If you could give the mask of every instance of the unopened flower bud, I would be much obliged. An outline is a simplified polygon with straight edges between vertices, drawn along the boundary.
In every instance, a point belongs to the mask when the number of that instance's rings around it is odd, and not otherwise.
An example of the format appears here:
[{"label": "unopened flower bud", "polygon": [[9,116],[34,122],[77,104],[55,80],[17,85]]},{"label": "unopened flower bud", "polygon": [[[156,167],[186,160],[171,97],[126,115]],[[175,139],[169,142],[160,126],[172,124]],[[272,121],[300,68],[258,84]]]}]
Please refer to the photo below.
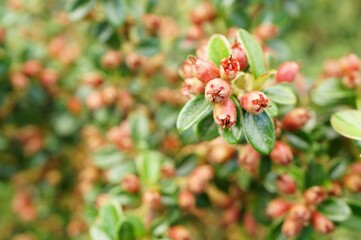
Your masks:
[{"label": "unopened flower bud", "polygon": [[222,79],[227,80],[232,80],[236,77],[237,73],[240,69],[240,66],[238,60],[231,55],[230,57],[225,58],[221,60],[220,67],[220,74]]},{"label": "unopened flower bud", "polygon": [[341,68],[343,69],[344,74],[346,74],[355,71],[359,71],[360,69],[360,60],[356,54],[351,53],[341,58],[340,61]]},{"label": "unopened flower bud", "polygon": [[226,226],[231,225],[237,222],[239,217],[239,209],[233,206],[224,210],[223,212],[222,221],[221,219],[222,224]]},{"label": "unopened flower bud", "polygon": [[330,59],[330,60],[325,61],[325,62],[323,65],[323,73],[326,78],[334,77],[338,77],[342,76],[342,70],[340,65],[338,61]]},{"label": "unopened flower bud", "polygon": [[144,26],[149,32],[153,33],[157,31],[158,31],[161,25],[161,17],[153,14],[145,14],[142,18],[142,22]]},{"label": "unopened flower bud", "polygon": [[306,203],[312,205],[317,205],[326,199],[327,195],[326,191],[321,187],[319,186],[315,186],[306,190],[304,194],[304,198]]},{"label": "unopened flower bud", "polygon": [[258,92],[254,91],[255,92],[250,92],[243,95],[240,100],[241,105],[243,109],[252,114],[257,114],[261,113],[264,109],[264,108],[268,107],[268,105],[269,101],[267,96],[262,92]]},{"label": "unopened flower bud", "polygon": [[311,212],[309,208],[307,208],[305,204],[301,203],[297,203],[291,207],[288,217],[302,224],[303,225],[307,225],[311,217]]},{"label": "unopened flower bud", "polygon": [[204,35],[204,31],[201,25],[194,25],[189,28],[188,29],[186,34],[187,38],[187,39],[192,40],[196,40],[201,39]]},{"label": "unopened flower bud", "polygon": [[310,118],[310,115],[306,109],[302,108],[296,108],[287,113],[282,119],[282,128],[289,131],[297,131],[305,125]]},{"label": "unopened flower bud", "polygon": [[257,27],[254,32],[255,37],[262,40],[263,41],[268,40],[275,37],[277,35],[278,31],[278,30],[277,26],[271,23],[264,23]]},{"label": "unopened flower bud", "polygon": [[209,165],[201,165],[203,166],[199,166],[191,173],[197,176],[202,179],[207,181],[212,179],[214,175],[214,172],[211,166]]},{"label": "unopened flower bud", "polygon": [[342,193],[342,188],[340,184],[336,182],[332,182],[330,186],[330,187],[327,192],[329,194],[327,195],[339,197]]},{"label": "unopened flower bud", "polygon": [[222,103],[229,99],[231,92],[231,87],[229,83],[219,78],[217,78],[208,82],[205,88],[205,97],[207,101],[214,103]]},{"label": "unopened flower bud", "polygon": [[190,60],[193,58],[185,60],[179,69],[178,73],[183,79],[192,78],[193,78],[195,74],[194,69],[194,62],[191,62],[194,60]]},{"label": "unopened flower bud", "polygon": [[121,185],[124,190],[129,193],[135,193],[139,191],[140,187],[140,183],[139,179],[136,175],[132,174],[127,174],[126,177],[125,175],[121,181]]},{"label": "unopened flower bud", "polygon": [[214,19],[216,15],[216,12],[213,6],[210,2],[207,2],[205,1],[195,7],[194,9],[191,13],[191,19],[194,24],[198,25],[204,22],[206,22],[210,21]]},{"label": "unopened flower bud", "polygon": [[291,148],[286,144],[276,140],[274,148],[269,155],[271,159],[274,163],[282,165],[286,165],[290,164],[293,158],[293,154]]},{"label": "unopened flower bud", "polygon": [[125,61],[126,59],[126,63],[130,70],[135,71],[139,69],[142,66],[143,62],[143,57],[138,54],[134,52],[127,55]]},{"label": "unopened flower bud", "polygon": [[41,73],[40,80],[43,86],[48,87],[54,86],[57,81],[59,80],[59,76],[58,72],[52,69],[44,69]]},{"label": "unopened flower bud", "polygon": [[175,176],[176,172],[175,167],[171,164],[164,164],[161,166],[160,173],[161,171],[161,176],[165,178],[170,178]]},{"label": "unopened flower bud", "polygon": [[87,105],[88,109],[95,110],[101,108],[104,104],[103,98],[101,93],[97,91],[93,91],[87,96],[86,101],[86,107]]},{"label": "unopened flower bud", "polygon": [[326,234],[334,231],[335,229],[334,223],[329,220],[329,219],[319,212],[315,211],[312,215],[312,224],[315,230],[320,233]]},{"label": "unopened flower bud", "polygon": [[346,176],[345,176],[344,180],[344,184],[346,188],[352,192],[361,192],[361,176],[357,174],[351,174]]},{"label": "unopened flower bud", "polygon": [[239,153],[238,161],[241,166],[248,172],[252,174],[257,174],[260,162],[261,156],[250,144],[246,144],[241,150]]},{"label": "unopened flower bud", "polygon": [[361,73],[357,71],[355,71],[348,74],[342,78],[342,82],[345,87],[352,89],[356,88],[361,85]]},{"label": "unopened flower bud", "polygon": [[179,205],[181,208],[188,209],[192,209],[195,205],[195,198],[192,192],[191,192],[187,190],[181,190],[179,194],[178,201],[179,201]]},{"label": "unopened flower bud", "polygon": [[279,192],[283,194],[292,194],[296,192],[296,184],[294,180],[290,175],[284,174],[283,175],[279,175],[276,179],[276,186]]},{"label": "unopened flower bud", "polygon": [[279,199],[275,199],[270,202],[269,203],[266,209],[266,213],[270,218],[275,219],[282,216],[283,215],[290,209],[291,205],[290,203],[285,200],[278,198]]},{"label": "unopened flower bud", "polygon": [[227,99],[224,103],[220,104],[215,104],[214,106],[213,115],[214,119],[218,126],[222,127],[223,128],[231,128],[234,124],[235,126],[237,114],[235,105],[231,99]]},{"label": "unopened flower bud", "polygon": [[161,196],[159,192],[154,190],[148,190],[144,193],[143,198],[143,203],[150,206],[150,207],[154,209],[159,207],[161,204]]},{"label": "unopened flower bud", "polygon": [[106,86],[106,87],[102,89],[101,93],[104,101],[107,104],[111,104],[115,103],[118,97],[118,91],[116,87],[114,86]]},{"label": "unopened flower bud", "polygon": [[294,81],[298,73],[299,69],[299,65],[295,62],[283,62],[285,63],[281,64],[277,71],[277,73],[275,77],[276,81],[276,82],[280,83],[283,82],[287,82],[289,83]]},{"label": "unopened flower bud", "polygon": [[181,226],[174,226],[170,228],[169,229],[167,233],[168,237],[172,240],[191,240],[191,237],[189,232],[185,227]]},{"label": "unopened flower bud", "polygon": [[186,80],[185,78],[181,91],[184,96],[191,96],[201,94],[203,94],[205,89],[205,85],[203,82],[196,78],[187,78]]},{"label": "unopened flower bud", "polygon": [[11,74],[10,77],[11,84],[14,89],[20,90],[24,90],[28,87],[29,81],[28,77],[23,74],[19,72],[15,72]]},{"label": "unopened flower bud", "polygon": [[38,60],[29,60],[23,64],[22,70],[25,75],[32,77],[34,77],[41,73],[43,67],[42,63]]},{"label": "unopened flower bud", "polygon": [[86,84],[90,85],[94,87],[96,87],[100,85],[104,82],[104,78],[100,74],[95,72],[90,72],[92,73],[88,73],[83,76],[83,82]]},{"label": "unopened flower bud", "polygon": [[102,66],[107,69],[113,69],[117,68],[120,64],[122,60],[121,56],[119,52],[114,50],[111,50],[107,52],[102,56],[101,62]]},{"label": "unopened flower bud", "polygon": [[303,225],[302,224],[298,222],[293,219],[289,218],[287,218],[284,222],[282,226],[282,232],[287,238],[291,238],[297,236],[301,231],[303,227]]},{"label": "unopened flower bud", "polygon": [[188,177],[187,181],[187,185],[189,190],[194,193],[199,193],[204,192],[207,184],[207,181],[201,178],[194,174],[192,174]]},{"label": "unopened flower bud", "polygon": [[242,71],[246,69],[247,65],[247,56],[244,50],[239,42],[234,42],[231,47],[232,57],[233,58],[237,60],[239,64],[239,70]]},{"label": "unopened flower bud", "polygon": [[206,83],[213,79],[221,77],[220,76],[219,68],[212,62],[204,59],[199,58],[197,59],[194,57],[190,57],[189,60],[193,62],[195,69],[195,74],[198,79],[205,83]]}]

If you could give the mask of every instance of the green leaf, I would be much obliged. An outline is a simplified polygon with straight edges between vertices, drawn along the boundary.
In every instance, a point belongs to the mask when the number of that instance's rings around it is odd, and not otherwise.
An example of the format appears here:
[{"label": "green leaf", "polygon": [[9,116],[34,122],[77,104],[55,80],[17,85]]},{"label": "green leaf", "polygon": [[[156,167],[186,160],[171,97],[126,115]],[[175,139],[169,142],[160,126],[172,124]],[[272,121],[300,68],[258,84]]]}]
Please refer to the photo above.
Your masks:
[{"label": "green leaf", "polygon": [[54,130],[58,136],[69,136],[75,133],[79,126],[77,119],[69,114],[65,113],[64,113],[59,116],[57,116],[54,122]]},{"label": "green leaf", "polygon": [[108,169],[112,167],[117,164],[121,163],[125,158],[125,155],[119,151],[116,147],[112,145],[108,145],[94,152],[93,151],[92,157],[93,163],[98,167],[102,169]]},{"label": "green leaf", "polygon": [[285,105],[292,105],[296,104],[297,100],[297,99],[294,93],[290,87],[291,86],[289,86],[282,84],[278,84],[267,88],[267,89],[264,90],[264,93],[274,102],[278,104]]},{"label": "green leaf", "polygon": [[92,240],[111,240],[114,238],[112,238],[101,228],[98,226],[94,225],[90,227],[90,235]]},{"label": "green leaf", "polygon": [[271,101],[270,101],[268,106],[269,107],[265,108],[265,110],[270,117],[276,117],[278,114],[278,110],[279,112],[277,105]]},{"label": "green leaf", "polygon": [[204,96],[205,95],[198,95],[193,98],[187,102],[180,112],[178,116],[176,125],[179,132],[182,132],[186,130],[191,127],[204,117],[211,111],[212,107],[211,103],[207,101],[206,100]]},{"label": "green leaf", "polygon": [[220,34],[214,34],[209,40],[207,46],[207,58],[218,66],[220,66],[220,63],[222,59],[230,56],[231,54],[231,50],[230,45],[226,37]]},{"label": "green leaf", "polygon": [[157,183],[158,179],[159,181],[161,164],[164,158],[164,156],[160,153],[156,151],[144,151],[137,156],[136,163],[137,169],[142,181],[148,185],[152,185],[156,183]]},{"label": "green leaf", "polygon": [[243,122],[242,109],[240,105],[238,100],[233,96],[232,95],[231,99],[234,103],[236,107],[237,114],[237,118],[236,123],[233,127],[229,129],[230,128],[221,129],[220,127],[219,131],[222,137],[230,144],[235,144],[239,143],[242,137],[242,130]]},{"label": "green leaf", "polygon": [[215,123],[212,112],[211,112],[202,119],[195,125],[195,131],[198,138],[202,141],[207,141],[211,140],[215,138],[219,135],[218,130],[218,125]]},{"label": "green leaf", "polygon": [[104,229],[107,234],[113,238],[115,238],[117,234],[117,228],[118,224],[122,221],[123,215],[122,211],[119,204],[115,201],[111,200],[101,207],[99,214],[99,219],[96,225],[102,228],[100,229]]},{"label": "green leaf", "polygon": [[148,119],[146,115],[140,112],[136,113],[133,113],[129,118],[132,136],[133,143],[137,146],[138,149],[144,149],[148,148],[149,142],[148,140],[150,135],[149,130],[149,124]]},{"label": "green leaf", "polygon": [[129,173],[134,173],[135,171],[135,167],[134,160],[130,160],[126,161],[122,161],[121,163],[114,165],[111,167],[109,169],[106,173],[106,176],[109,182],[112,183],[116,184],[119,183],[124,176]]},{"label": "green leaf", "polygon": [[249,65],[255,78],[256,79],[257,79],[263,75],[266,71],[264,60],[263,52],[260,45],[258,43],[253,37],[253,36],[243,29],[238,30],[238,39],[241,43],[246,53]]},{"label": "green leaf", "polygon": [[347,169],[347,163],[344,161],[338,158],[336,164],[333,165],[329,171],[329,173],[328,175],[331,180],[336,180],[341,178],[345,173]]},{"label": "green leaf", "polygon": [[305,133],[301,131],[297,131],[299,132],[287,133],[286,132],[287,139],[290,145],[293,147],[305,152],[309,150],[312,144],[309,136]]},{"label": "green leaf", "polygon": [[355,230],[359,232],[361,232],[361,204],[355,201],[349,200],[347,202],[350,208],[352,213],[346,220],[342,221],[341,226],[345,227],[351,230]]},{"label": "green leaf", "polygon": [[70,20],[75,21],[79,20],[86,16],[93,8],[95,4],[95,0],[72,0],[68,2],[67,9]]},{"label": "green leaf", "polygon": [[344,221],[345,220],[350,217],[351,213],[351,209],[350,208],[344,200],[340,199],[330,198],[325,201],[318,206],[318,210],[324,214],[327,218],[333,221],[340,222]]},{"label": "green leaf", "polygon": [[111,24],[117,27],[123,24],[125,19],[126,12],[125,8],[126,8],[125,4],[123,0],[105,0],[104,5],[104,14]]},{"label": "green leaf", "polygon": [[342,83],[340,79],[330,79],[323,82],[319,85],[317,87],[312,93],[311,96],[312,101],[316,104],[322,106],[328,106],[334,104],[339,103],[347,99],[349,99],[355,96],[355,91],[350,89],[348,89],[342,85]]},{"label": "green leaf", "polygon": [[305,188],[310,188],[308,187],[323,185],[326,179],[326,172],[323,166],[320,164],[312,162],[310,162],[306,171],[305,176]]},{"label": "green leaf", "polygon": [[118,233],[118,240],[133,240],[137,239],[135,237],[134,229],[133,225],[129,222],[128,221],[124,221],[121,225],[119,230]]},{"label": "green leaf", "polygon": [[243,120],[244,118],[244,125],[243,129],[247,142],[251,144],[256,151],[263,154],[269,154],[272,150],[274,146],[275,140],[275,131],[273,122],[266,112],[263,112],[257,115],[251,114],[244,111]]},{"label": "green leaf", "polygon": [[254,90],[259,90],[261,89],[263,85],[267,80],[268,79],[276,74],[277,72],[277,71],[273,69],[271,70],[270,70],[264,73],[259,77],[256,80],[254,84],[255,86],[254,85]]},{"label": "green leaf", "polygon": [[142,221],[139,217],[131,215],[126,215],[126,221],[130,223],[131,223],[134,228],[134,232],[136,237],[139,238],[141,238],[145,236],[146,234],[146,229]]},{"label": "green leaf", "polygon": [[357,110],[345,110],[336,113],[332,115],[331,120],[331,124],[334,129],[343,136],[357,140],[361,140],[361,111]]}]

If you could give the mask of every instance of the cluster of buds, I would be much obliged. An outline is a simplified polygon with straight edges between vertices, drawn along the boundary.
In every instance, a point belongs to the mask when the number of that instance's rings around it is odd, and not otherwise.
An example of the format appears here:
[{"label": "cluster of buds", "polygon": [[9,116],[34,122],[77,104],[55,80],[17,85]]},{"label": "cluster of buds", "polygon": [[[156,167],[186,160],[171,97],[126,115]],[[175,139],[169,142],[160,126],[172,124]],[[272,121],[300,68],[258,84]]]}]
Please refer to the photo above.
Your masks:
[{"label": "cluster of buds", "polygon": [[[304,227],[311,223],[313,227],[316,231],[324,234],[329,233],[333,231],[335,227],[333,223],[328,219],[324,215],[317,211],[317,205],[324,201],[327,197],[327,193],[325,189],[319,186],[315,186],[308,189],[304,192],[302,201],[298,202],[292,202],[279,198],[273,200],[269,203],[265,213],[271,218],[274,219],[279,218],[285,216],[284,222],[282,226],[282,230],[283,234],[287,237],[294,237],[298,235]],[[287,190],[292,190],[293,192],[293,187],[288,187]]]},{"label": "cluster of buds", "polygon": [[323,69],[324,69],[324,74],[325,78],[329,78],[334,77],[342,78],[342,81],[343,85],[349,88],[356,88],[356,87],[361,85],[360,61],[360,60],[357,55],[351,53],[351,54],[346,55],[339,59],[331,59],[325,62]]}]

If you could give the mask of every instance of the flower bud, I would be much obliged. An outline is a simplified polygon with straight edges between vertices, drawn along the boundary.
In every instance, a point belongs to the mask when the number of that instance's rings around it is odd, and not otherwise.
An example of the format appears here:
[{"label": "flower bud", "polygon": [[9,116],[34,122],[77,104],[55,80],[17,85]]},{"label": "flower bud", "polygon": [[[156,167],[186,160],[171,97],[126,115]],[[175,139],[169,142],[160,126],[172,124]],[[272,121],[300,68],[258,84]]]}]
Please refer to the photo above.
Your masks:
[{"label": "flower bud", "polygon": [[139,191],[140,187],[140,183],[139,179],[136,175],[132,174],[127,174],[126,177],[125,175],[121,181],[121,185],[124,190],[129,193],[135,193]]},{"label": "flower bud", "polygon": [[332,182],[327,192],[328,194],[328,195],[337,197],[341,196],[342,192],[342,188],[340,184],[337,182]]},{"label": "flower bud", "polygon": [[360,72],[356,71],[355,71],[348,74],[342,78],[342,82],[345,87],[352,89],[356,88],[361,85],[361,76]]},{"label": "flower bud", "polygon": [[209,165],[201,165],[203,166],[198,166],[197,168],[193,170],[192,174],[196,175],[198,177],[203,180],[207,181],[211,180],[214,176],[214,172],[211,166]]},{"label": "flower bud", "polygon": [[201,178],[194,174],[192,174],[188,177],[187,182],[187,186],[190,191],[194,193],[200,193],[204,192],[207,184],[207,181]]},{"label": "flower bud", "polygon": [[127,55],[125,60],[127,65],[132,71],[136,71],[137,70],[142,66],[143,62],[143,57],[138,54],[134,52]]},{"label": "flower bud", "polygon": [[172,240],[191,240],[190,234],[188,230],[185,227],[181,226],[174,226],[170,228],[169,229],[167,233],[168,237]]},{"label": "flower bud", "polygon": [[162,165],[160,170],[161,176],[161,177],[166,178],[170,178],[175,176],[176,172],[175,167],[171,164],[167,163]]},{"label": "flower bud", "polygon": [[229,99],[231,92],[231,87],[229,83],[219,78],[217,78],[208,82],[205,88],[205,97],[207,101],[214,103],[222,103]]},{"label": "flower bud", "polygon": [[302,224],[303,225],[307,225],[311,217],[311,211],[302,203],[297,203],[291,207],[288,217]]},{"label": "flower bud", "polygon": [[40,80],[43,86],[47,87],[51,87],[54,86],[59,79],[59,75],[58,72],[52,69],[44,69],[41,73]]},{"label": "flower bud", "polygon": [[30,77],[35,77],[39,74],[40,74],[43,68],[43,67],[42,63],[38,60],[30,60],[26,62],[25,62],[22,67],[22,70],[24,74]]},{"label": "flower bud", "polygon": [[86,106],[91,110],[95,110],[101,108],[104,104],[103,98],[101,93],[97,91],[93,91],[87,96],[86,101]]},{"label": "flower bud", "polygon": [[116,87],[111,85],[103,88],[101,92],[102,96],[103,99],[105,103],[110,105],[111,104],[115,103],[118,97],[118,92]]},{"label": "flower bud", "polygon": [[26,76],[20,72],[15,72],[11,74],[10,77],[11,84],[13,88],[19,90],[23,90],[27,89],[29,82],[29,80],[27,76]]},{"label": "flower bud", "polygon": [[194,25],[189,28],[188,29],[186,35],[187,39],[190,40],[196,40],[201,39],[204,35],[204,31],[201,25]]},{"label": "flower bud", "polygon": [[287,238],[291,238],[297,236],[301,231],[303,227],[302,224],[301,224],[293,219],[289,218],[287,218],[284,222],[282,226],[282,232]]},{"label": "flower bud", "polygon": [[187,190],[181,190],[179,194],[178,200],[179,202],[179,206],[182,208],[186,209],[190,209],[194,208],[195,204],[195,198],[193,194],[193,193]]},{"label": "flower bud", "polygon": [[194,57],[190,57],[189,60],[192,61],[194,65],[194,69],[196,77],[203,82],[206,83],[213,79],[221,77],[220,76],[219,68],[212,62],[204,59],[199,58],[197,59]]},{"label": "flower bud", "polygon": [[220,74],[222,79],[227,80],[229,81],[234,79],[236,77],[237,73],[240,69],[240,66],[238,60],[231,55],[230,57],[225,58],[221,60],[220,67]]},{"label": "flower bud", "polygon": [[312,205],[317,205],[326,199],[327,195],[326,191],[321,187],[319,186],[315,186],[306,190],[304,194],[304,198],[306,203]]},{"label": "flower bud", "polygon": [[302,108],[296,108],[286,114],[282,119],[282,128],[289,131],[297,131],[301,128],[306,124],[310,117],[310,115],[306,109]]},{"label": "flower bud", "polygon": [[356,174],[351,174],[346,176],[345,176],[344,180],[344,184],[346,188],[352,192],[361,192],[361,176]]},{"label": "flower bud", "polygon": [[291,204],[285,200],[281,199],[282,198],[277,198],[268,203],[268,205],[266,209],[266,213],[270,218],[275,219],[280,217],[290,210]]},{"label": "flower bud", "polygon": [[289,83],[294,81],[298,73],[299,69],[299,65],[295,62],[283,62],[285,63],[281,64],[277,71],[277,73],[275,77],[277,83],[286,82],[288,82]]},{"label": "flower bud", "polygon": [[359,71],[360,69],[360,60],[356,54],[351,53],[341,58],[340,61],[341,68],[343,69],[344,74],[346,74],[355,71]]},{"label": "flower bud", "polygon": [[154,209],[159,207],[161,204],[161,196],[159,192],[154,190],[146,190],[148,191],[144,192],[143,199],[143,203],[150,206],[150,207]]},{"label": "flower bud", "polygon": [[193,11],[192,11],[190,15],[191,19],[194,24],[198,25],[204,22],[207,22],[213,20],[216,16],[216,12],[213,6],[210,2],[207,2],[205,1],[195,7]]},{"label": "flower bud", "polygon": [[286,144],[276,140],[274,148],[269,155],[271,159],[274,163],[282,165],[286,165],[290,164],[293,158],[293,154],[291,148]]},{"label": "flower bud", "polygon": [[249,236],[256,237],[259,229],[257,222],[255,218],[252,213],[247,212],[249,213],[245,213],[243,220],[243,224],[245,228],[246,232]]},{"label": "flower bud", "polygon": [[235,147],[227,143],[223,138],[219,137],[218,137],[211,142],[209,149],[208,158],[209,162],[216,163],[223,163],[228,161],[234,156],[236,149]]},{"label": "flower bud", "polygon": [[296,184],[294,180],[290,175],[284,174],[283,175],[279,175],[276,179],[276,186],[279,192],[283,194],[292,194],[296,192]]},{"label": "flower bud", "polygon": [[247,65],[247,56],[244,50],[239,42],[234,42],[231,47],[232,57],[233,58],[237,60],[239,64],[239,71],[243,71],[246,69]]},{"label": "flower bud", "polygon": [[263,41],[268,40],[275,37],[277,35],[278,31],[278,30],[277,26],[271,23],[265,23],[260,25],[255,29],[254,33],[255,37]]},{"label": "flower bud", "polygon": [[241,150],[239,153],[238,161],[241,166],[248,172],[252,174],[257,174],[260,162],[261,156],[250,144],[246,144]]},{"label": "flower bud", "polygon": [[205,89],[205,85],[203,82],[196,78],[187,78],[186,80],[185,78],[181,91],[184,96],[191,96],[201,94],[203,94]]},{"label": "flower bud", "polygon": [[332,222],[326,217],[322,214],[316,211],[312,213],[312,224],[315,230],[320,233],[326,234],[334,231],[335,229],[333,222]]},{"label": "flower bud", "polygon": [[356,162],[352,164],[349,167],[349,173],[354,174],[361,174],[361,162]]},{"label": "flower bud", "polygon": [[342,75],[342,70],[340,65],[338,61],[330,59],[330,60],[325,61],[325,62],[323,65],[323,73],[326,78],[337,77],[341,77]]},{"label": "flower bud", "polygon": [[258,92],[254,91],[254,92],[247,93],[242,96],[240,100],[241,105],[243,109],[252,114],[257,114],[261,113],[264,109],[264,108],[268,107],[268,105],[269,101],[267,96],[262,92]]},{"label": "flower bud", "polygon": [[107,52],[102,56],[101,62],[102,66],[106,69],[113,69],[117,68],[120,64],[122,60],[121,56],[119,52],[114,50],[111,50]]},{"label": "flower bud", "polygon": [[220,104],[216,104],[214,105],[213,116],[215,121],[218,125],[219,126],[223,128],[231,128],[236,123],[236,119],[237,115],[236,108],[232,100],[231,99],[227,99],[224,103]]},{"label": "flower bud", "polygon": [[192,78],[194,77],[194,64],[191,59],[187,59],[187,60],[183,62],[183,63],[179,69],[178,73],[183,79]]},{"label": "flower bud", "polygon": [[161,25],[161,17],[153,14],[145,14],[142,18],[142,22],[144,26],[149,32],[153,33],[157,31],[158,31]]},{"label": "flower bud", "polygon": [[237,207],[232,206],[224,210],[223,213],[221,223],[222,221],[222,225],[226,226],[231,225],[237,222],[239,217],[239,211]]},{"label": "flower bud", "polygon": [[86,84],[90,85],[94,87],[96,87],[100,85],[104,82],[104,78],[98,73],[94,72],[90,72],[92,73],[88,73],[83,76],[83,82]]}]

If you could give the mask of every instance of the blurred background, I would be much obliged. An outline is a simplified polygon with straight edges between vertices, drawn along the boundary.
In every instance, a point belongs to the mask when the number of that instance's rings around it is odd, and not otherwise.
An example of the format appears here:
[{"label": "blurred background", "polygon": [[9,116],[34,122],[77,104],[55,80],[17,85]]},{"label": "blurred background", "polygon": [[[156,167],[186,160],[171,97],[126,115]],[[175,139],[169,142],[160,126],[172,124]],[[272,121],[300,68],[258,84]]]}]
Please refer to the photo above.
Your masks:
[{"label": "blurred background", "polygon": [[[164,171],[186,155],[188,147],[197,141],[190,136],[180,136],[175,129],[175,119],[184,100],[179,91],[181,83],[177,70],[188,55],[193,54],[213,33],[230,34],[231,28],[244,28],[254,33],[263,23],[273,23],[276,29],[274,35],[267,41],[272,57],[271,66],[277,67],[279,62],[287,60],[298,61],[309,84],[321,76],[323,60],[330,58],[336,58],[350,52],[361,55],[361,0],[340,1],[334,0],[212,0],[208,1],[186,0],[179,1],[159,0],[123,0],[118,11],[108,1],[88,0],[75,1],[41,0],[0,0],[0,239],[30,240],[35,239],[90,239],[88,230],[98,213],[97,207],[104,193],[113,192],[125,173],[135,171],[132,161],[141,149],[151,149],[162,153],[165,157]],[[141,201],[137,197],[124,195],[124,205],[137,205]],[[205,12],[205,20],[202,12],[208,5],[213,6]],[[119,158],[123,159],[121,165],[114,165]],[[204,236],[198,239],[223,239]]]}]

